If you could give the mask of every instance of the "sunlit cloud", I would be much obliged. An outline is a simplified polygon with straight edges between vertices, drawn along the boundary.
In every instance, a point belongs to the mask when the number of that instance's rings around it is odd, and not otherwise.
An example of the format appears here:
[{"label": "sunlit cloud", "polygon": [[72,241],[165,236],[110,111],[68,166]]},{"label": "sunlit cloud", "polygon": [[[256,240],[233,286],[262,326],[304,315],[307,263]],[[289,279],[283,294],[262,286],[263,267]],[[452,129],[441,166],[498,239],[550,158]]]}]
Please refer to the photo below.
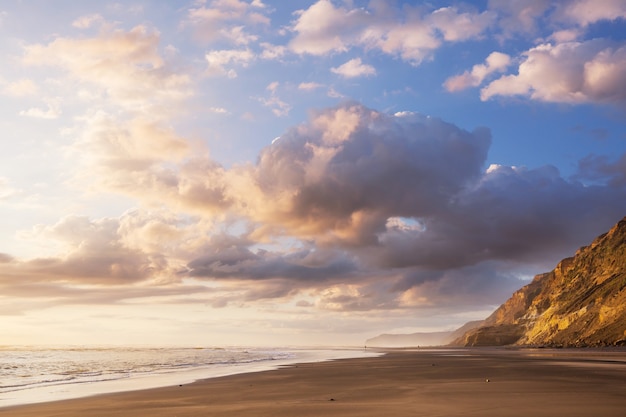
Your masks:
[{"label": "sunlit cloud", "polygon": [[98,14],[93,14],[89,15],[84,15],[72,22],[72,26],[79,29],[86,29],[91,27],[96,24],[100,24],[104,22],[104,20],[102,16]]},{"label": "sunlit cloud", "polygon": [[70,76],[80,82],[87,83],[102,90],[115,104],[131,110],[155,110],[156,106],[181,100],[190,95],[188,75],[178,74],[168,67],[159,53],[159,34],[143,26],[137,26],[127,32],[117,29],[106,31],[96,37],[75,39],[59,37],[46,45],[40,44],[26,45],[23,61],[28,66],[45,66],[58,67],[67,71]]},{"label": "sunlit cloud", "polygon": [[226,76],[229,78],[237,78],[237,72],[232,68],[227,68],[227,66],[237,66],[245,68],[256,58],[255,54],[246,48],[245,50],[214,50],[206,54],[205,58],[208,64],[207,71],[207,75],[212,76]]},{"label": "sunlit cloud", "polygon": [[481,90],[481,99],[487,100],[495,96],[521,95],[537,100],[552,102],[579,103],[591,102],[608,103],[623,103],[626,99],[626,46],[607,41],[598,39],[582,42],[571,42],[554,45],[550,44],[543,44],[533,48],[524,53],[524,58],[519,65],[518,74],[504,75],[490,83]]},{"label": "sunlit cloud", "polygon": [[226,39],[231,41],[236,44],[247,44],[257,39],[256,36],[246,32],[245,28],[249,25],[269,25],[270,19],[264,14],[265,6],[261,1],[254,1],[250,3],[238,0],[215,0],[189,9],[188,14],[187,24],[192,27],[197,37],[204,42],[212,42],[221,39]]},{"label": "sunlit cloud", "polygon": [[466,71],[462,74],[448,78],[444,84],[444,87],[451,92],[462,90],[471,87],[476,87],[482,84],[484,79],[495,72],[504,72],[510,64],[510,57],[506,54],[498,52],[492,52],[486,59],[484,64],[478,64],[473,66],[471,71]]},{"label": "sunlit cloud", "polygon": [[303,82],[298,85],[298,90],[311,91],[316,90],[316,89],[324,87],[324,85],[319,83],[313,82]]},{"label": "sunlit cloud", "polygon": [[33,80],[24,78],[13,82],[9,83],[2,88],[2,92],[7,95],[15,97],[31,96],[36,94],[38,92],[38,88],[36,84]]},{"label": "sunlit cloud", "polygon": [[5,200],[16,194],[18,191],[10,185],[10,181],[6,178],[2,177],[0,177],[0,201]]},{"label": "sunlit cloud", "polygon": [[290,47],[295,53],[304,54],[322,55],[334,52],[344,52],[355,47],[378,50],[391,55],[398,56],[415,66],[431,56],[432,52],[441,46],[443,42],[458,42],[478,37],[494,22],[495,14],[488,11],[481,13],[470,11],[461,11],[453,7],[439,8],[424,16],[420,7],[405,6],[401,9],[382,3],[372,3],[371,9],[337,7],[329,0],[319,0],[307,9],[299,11],[291,30],[297,34],[290,41]]},{"label": "sunlit cloud", "polygon": [[584,27],[601,20],[613,20],[621,18],[626,18],[626,4],[619,0],[570,0],[557,5],[555,13],[557,19],[572,22],[580,25]]},{"label": "sunlit cloud", "polygon": [[376,69],[372,66],[367,64],[363,64],[360,58],[355,58],[337,67],[331,68],[331,72],[342,76],[346,78],[352,78],[364,76],[369,76],[376,75]]},{"label": "sunlit cloud", "polygon": [[54,119],[58,118],[61,114],[60,106],[59,105],[58,100],[46,100],[47,108],[36,107],[32,107],[27,110],[20,111],[19,114],[21,116],[43,119]]}]

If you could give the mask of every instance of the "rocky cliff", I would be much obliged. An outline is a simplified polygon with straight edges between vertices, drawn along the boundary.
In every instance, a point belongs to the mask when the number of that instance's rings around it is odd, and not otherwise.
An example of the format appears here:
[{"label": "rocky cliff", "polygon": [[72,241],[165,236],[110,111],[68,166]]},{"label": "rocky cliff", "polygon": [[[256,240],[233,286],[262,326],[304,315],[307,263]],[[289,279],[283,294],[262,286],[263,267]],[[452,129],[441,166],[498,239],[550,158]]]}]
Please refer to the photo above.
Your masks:
[{"label": "rocky cliff", "polygon": [[518,291],[483,322],[482,326],[468,332],[451,344],[467,346],[523,345],[562,346],[593,346],[626,345],[626,217],[608,232],[598,237],[588,246],[579,249],[573,257],[562,260],[553,271],[536,276],[532,282]]}]

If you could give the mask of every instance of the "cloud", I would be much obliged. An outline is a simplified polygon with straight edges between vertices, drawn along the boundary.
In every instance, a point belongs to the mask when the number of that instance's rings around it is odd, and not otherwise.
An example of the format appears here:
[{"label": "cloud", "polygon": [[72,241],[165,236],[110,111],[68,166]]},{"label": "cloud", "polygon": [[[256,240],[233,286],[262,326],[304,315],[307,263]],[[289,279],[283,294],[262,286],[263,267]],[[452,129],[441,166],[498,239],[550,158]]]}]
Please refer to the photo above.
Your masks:
[{"label": "cloud", "polygon": [[624,154],[615,161],[611,161],[608,157],[604,156],[589,155],[578,162],[578,171],[576,177],[583,181],[606,182],[615,186],[626,186],[626,154]]},{"label": "cloud", "polygon": [[599,39],[582,42],[571,42],[554,45],[550,44],[543,44],[529,50],[523,54],[524,58],[518,67],[518,74],[504,75],[490,83],[481,90],[481,100],[487,100],[495,96],[510,96],[519,95],[542,101],[570,103],[607,103],[616,104],[623,103],[626,99],[626,46]]},{"label": "cloud", "polygon": [[363,64],[360,58],[356,58],[350,60],[343,64],[338,67],[331,68],[331,72],[332,72],[346,78],[353,78],[357,77],[366,76],[376,75],[376,70],[372,65]]},{"label": "cloud", "polygon": [[350,44],[357,41],[363,22],[367,20],[367,15],[364,10],[356,9],[350,10],[334,6],[330,0],[319,0],[308,8],[297,12],[298,18],[291,29],[298,34],[289,42],[290,49],[297,53],[306,53],[316,55],[322,55],[333,51],[338,52],[347,50]]},{"label": "cloud", "polygon": [[13,257],[9,255],[4,253],[0,253],[0,263],[8,263],[13,261],[14,259]]},{"label": "cloud", "polygon": [[248,49],[243,50],[217,50],[211,51],[204,56],[208,64],[207,75],[212,76],[216,76],[225,75],[229,78],[236,78],[238,73],[233,69],[227,69],[227,66],[234,65],[246,68],[250,63],[256,59],[256,55]]},{"label": "cloud", "polygon": [[[247,235],[253,243],[284,236],[313,243],[320,248],[340,247],[353,252],[375,268],[420,268],[435,269],[458,268],[495,260],[510,262],[566,255],[571,243],[589,239],[626,209],[621,188],[601,186],[589,187],[562,179],[555,169],[548,167],[533,170],[495,165],[486,170],[484,166],[490,143],[490,134],[485,128],[469,132],[435,118],[407,112],[390,115],[374,111],[354,102],[314,113],[309,121],[288,131],[261,152],[257,164],[225,168],[210,159],[199,157],[165,168],[159,161],[167,152],[159,153],[154,161],[147,164],[128,156],[109,167],[125,167],[111,186],[147,201],[164,202],[174,208],[210,218],[225,212],[244,220],[251,228]],[[258,255],[246,249],[243,253],[258,262]],[[113,154],[127,155],[128,150],[115,148]],[[599,220],[584,222],[584,227],[575,223],[593,217]]]},{"label": "cloud", "polygon": [[[289,131],[270,147],[261,152],[255,175],[262,191],[276,207],[271,218],[264,217],[264,221],[277,222],[303,237],[311,234],[321,240],[325,239],[366,243],[375,240],[375,232],[385,226],[388,217],[427,213],[442,200],[446,200],[468,180],[479,173],[490,141],[487,131],[467,132],[436,119],[414,114],[399,117],[382,114],[356,104],[349,104],[317,113],[308,124]],[[454,148],[460,153],[443,151]]]},{"label": "cloud", "polygon": [[192,27],[197,38],[204,42],[208,43],[223,39],[228,40],[236,44],[247,44],[256,41],[257,37],[248,33],[243,29],[250,26],[259,25],[269,25],[270,19],[262,13],[266,8],[262,2],[254,1],[250,3],[239,0],[214,0],[205,5],[189,9],[186,24]]},{"label": "cloud", "polygon": [[430,57],[433,51],[440,47],[443,42],[457,42],[479,37],[494,22],[495,14],[490,11],[479,13],[472,11],[462,11],[455,7],[446,7],[427,12],[424,7],[406,5],[401,8],[396,8],[383,2],[372,2],[369,9],[361,8],[336,7],[330,0],[319,0],[307,9],[296,12],[297,18],[290,29],[296,34],[289,42],[290,49],[299,54],[323,55],[335,52],[344,52],[355,47],[378,50],[390,55],[397,56],[414,65],[418,65],[424,60]]},{"label": "cloud", "polygon": [[[113,286],[128,283],[145,288],[144,296],[158,293],[157,282],[181,291],[188,284],[188,294],[197,294],[210,287],[212,293],[202,298],[214,306],[248,303],[257,300],[305,300],[319,309],[347,311],[430,309],[451,303],[459,309],[503,298],[521,284],[518,278],[546,270],[619,220],[626,211],[626,191],[622,162],[590,158],[581,162],[581,178],[567,181],[551,166],[532,169],[499,165],[485,166],[492,137],[486,127],[468,131],[440,119],[410,112],[382,113],[352,101],[311,113],[307,121],[291,128],[260,152],[257,162],[226,168],[192,146],[174,132],[149,119],[131,118],[121,125],[103,113],[85,121],[85,134],[75,148],[82,155],[92,155],[88,164],[100,187],[132,196],[145,210],[130,211],[119,218],[90,219],[72,216],[32,231],[32,238],[57,240],[64,250],[49,258],[18,261],[6,258],[3,279],[28,276],[33,285],[59,285],[64,282]],[[281,84],[270,84],[270,93],[278,92]]]},{"label": "cloud", "polygon": [[92,221],[84,217],[70,216],[49,227],[41,227],[34,231],[34,235],[43,238],[57,240],[65,245],[67,251],[62,257],[41,258],[25,261],[15,266],[31,277],[33,281],[79,282],[95,284],[111,284],[130,283],[152,278],[167,270],[167,262],[163,257],[131,249],[123,244],[119,231],[119,221],[115,219],[104,219]]},{"label": "cloud", "polygon": [[11,186],[9,181],[8,179],[4,177],[0,177],[0,201],[5,200],[11,197],[19,192],[19,191]]},{"label": "cloud", "polygon": [[347,276],[356,270],[356,266],[351,258],[338,251],[303,249],[287,252],[273,253],[265,250],[251,251],[249,247],[253,243],[245,239],[222,235],[213,237],[207,246],[211,248],[208,252],[188,263],[189,275],[196,277],[201,277],[255,280],[286,279],[293,284],[300,280],[313,282],[316,286],[322,281],[329,279],[337,280]]},{"label": "cloud", "polygon": [[5,95],[16,97],[22,97],[35,95],[38,91],[38,87],[33,80],[24,78],[5,85],[2,91]]},{"label": "cloud", "polygon": [[498,52],[492,52],[486,59],[484,64],[478,64],[473,66],[471,71],[465,71],[463,74],[451,77],[445,81],[444,86],[447,91],[453,92],[462,90],[471,87],[479,86],[483,81],[487,77],[495,72],[504,72],[510,64],[510,56],[506,54]]},{"label": "cloud", "polygon": [[79,29],[86,29],[91,27],[95,24],[101,24],[105,21],[102,16],[98,14],[92,14],[88,15],[82,16],[72,22],[72,26]]},{"label": "cloud", "polygon": [[532,33],[536,31],[539,18],[549,9],[552,3],[548,0],[534,0],[520,1],[498,0],[489,0],[489,9],[498,12],[501,16],[498,20],[498,25],[502,30],[505,37],[509,37],[517,33]]},{"label": "cloud", "polygon": [[[402,305],[413,305],[422,297],[422,305],[440,302],[449,294],[455,294],[455,302],[478,303],[496,294],[500,296],[519,286],[518,275],[523,271],[552,268],[555,261],[570,254],[621,217],[626,210],[626,189],[618,183],[592,187],[563,179],[553,167],[530,169],[494,165],[487,169],[483,167],[490,141],[487,130],[468,132],[437,119],[410,113],[389,116],[353,103],[315,113],[308,122],[287,132],[261,153],[258,164],[247,171],[248,178],[233,198],[233,207],[244,207],[239,213],[257,224],[247,235],[247,243],[233,246],[226,252],[214,252],[191,263],[190,267],[195,275],[224,279],[268,279],[273,274],[284,279],[285,287],[302,277],[321,290],[350,281],[350,296],[341,292],[325,295],[324,308],[339,309],[398,308]],[[284,262],[291,257],[285,252],[252,252],[252,242],[270,238],[281,233],[325,249],[327,256],[334,251],[350,255],[350,275],[332,274],[332,255],[318,266],[320,274]],[[386,280],[389,292],[373,293],[367,290],[378,280]],[[241,181],[243,173],[229,172]],[[510,272],[504,275],[494,272],[508,268]],[[308,249],[297,253],[303,256],[310,253]],[[221,257],[231,261],[220,265]],[[394,277],[384,271],[397,271]],[[291,274],[281,275],[283,269]]]},{"label": "cloud", "polygon": [[262,97],[258,99],[264,106],[270,108],[273,114],[279,117],[287,116],[291,109],[291,105],[287,103],[280,99],[277,95],[277,91],[280,84],[277,80],[269,84],[265,89],[270,92],[270,96],[264,98]]},{"label": "cloud", "polygon": [[73,151],[85,158],[84,162],[93,168],[108,167],[110,172],[103,173],[103,177],[108,177],[116,171],[120,171],[120,177],[127,176],[131,173],[150,167],[161,162],[170,162],[185,157],[190,148],[188,142],[178,136],[171,128],[167,128],[149,118],[139,117],[123,122],[104,112],[99,112],[89,118],[84,118],[85,123],[81,126],[82,136],[73,146]]},{"label": "cloud", "polygon": [[564,0],[557,2],[552,2],[544,0],[511,1],[503,0],[489,0],[489,9],[494,11],[501,15],[498,23],[506,38],[519,33],[537,33],[538,25],[543,19],[553,26],[562,25],[573,25],[584,28],[593,23],[603,20],[614,20],[626,17],[626,7],[621,0]]},{"label": "cloud", "polygon": [[281,58],[286,54],[288,50],[286,46],[280,45],[275,45],[265,42],[259,43],[262,48],[262,51],[260,55],[262,59],[274,60],[275,59]]},{"label": "cloud", "polygon": [[226,109],[222,107],[211,107],[208,109],[211,113],[220,114],[230,114],[230,112]]},{"label": "cloud", "polygon": [[159,53],[159,34],[143,26],[137,26],[129,31],[114,29],[105,29],[96,37],[78,39],[58,37],[48,44],[39,44],[27,45],[24,49],[23,61],[26,65],[58,67],[66,71],[73,80],[95,87],[117,105],[129,110],[144,111],[154,114],[166,103],[170,112],[172,102],[178,102],[191,95],[189,76],[185,74],[179,74],[169,67]]},{"label": "cloud", "polygon": [[300,90],[307,91],[311,91],[324,87],[324,85],[319,83],[313,82],[303,82],[298,85],[298,89]]},{"label": "cloud", "polygon": [[572,250],[572,242],[585,243],[622,216],[626,209],[626,204],[620,201],[626,190],[622,187],[589,187],[577,182],[569,182],[560,177],[555,168],[547,167],[533,170],[501,166],[491,166],[479,181],[455,197],[453,204],[442,206],[436,215],[420,218],[424,231],[412,232],[388,230],[379,237],[385,243],[382,250],[378,250],[379,262],[389,267],[416,266],[442,270],[479,264],[488,261],[526,262],[532,264],[542,265],[570,255]]},{"label": "cloud", "polygon": [[278,81],[273,81],[275,82],[271,82],[266,88],[267,91],[269,91],[274,94],[278,88],[280,84]]},{"label": "cloud", "polygon": [[437,30],[443,34],[443,39],[450,42],[467,40],[480,37],[486,29],[495,22],[496,14],[490,11],[486,11],[480,14],[473,12],[465,12],[461,11],[455,7],[444,7],[434,11],[428,18],[428,22]]},{"label": "cloud", "polygon": [[55,100],[46,100],[47,104],[47,109],[44,109],[36,107],[29,108],[28,110],[20,111],[19,114],[21,116],[44,119],[57,119],[61,115],[61,111],[59,107],[59,100],[53,99]]},{"label": "cloud", "polygon": [[626,4],[620,0],[570,0],[556,5],[555,17],[560,20],[574,23],[584,27],[596,22],[603,20],[615,20],[621,18],[626,18]]}]

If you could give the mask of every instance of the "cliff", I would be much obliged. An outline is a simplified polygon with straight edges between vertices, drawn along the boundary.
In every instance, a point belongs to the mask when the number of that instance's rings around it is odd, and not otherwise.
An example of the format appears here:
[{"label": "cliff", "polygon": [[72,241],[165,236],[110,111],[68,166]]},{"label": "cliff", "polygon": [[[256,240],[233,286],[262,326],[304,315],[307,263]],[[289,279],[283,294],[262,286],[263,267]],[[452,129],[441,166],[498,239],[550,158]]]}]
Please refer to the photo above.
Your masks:
[{"label": "cliff", "polygon": [[469,331],[454,341],[452,345],[473,346],[516,345],[565,346],[595,346],[626,345],[626,217],[608,232],[598,237],[588,246],[580,248],[573,257],[564,259],[550,272],[537,275],[531,283],[516,292],[477,328]]}]

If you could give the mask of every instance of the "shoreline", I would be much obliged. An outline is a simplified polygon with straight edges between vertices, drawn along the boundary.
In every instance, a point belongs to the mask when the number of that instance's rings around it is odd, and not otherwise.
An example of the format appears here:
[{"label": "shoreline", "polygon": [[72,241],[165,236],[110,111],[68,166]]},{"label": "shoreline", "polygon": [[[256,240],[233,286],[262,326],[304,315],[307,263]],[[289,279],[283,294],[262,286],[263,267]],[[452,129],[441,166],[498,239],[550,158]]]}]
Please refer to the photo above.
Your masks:
[{"label": "shoreline", "polygon": [[[278,354],[284,358],[270,358],[258,360],[227,361],[173,370],[157,370],[145,373],[119,372],[116,377],[102,379],[66,380],[51,381],[6,391],[0,391],[0,410],[10,407],[77,399],[102,395],[187,385],[197,381],[245,373],[254,373],[277,369],[281,367],[294,364],[325,361],[348,358],[370,357],[377,354],[373,352],[354,347],[303,348],[244,348],[244,352],[259,350]],[[72,348],[68,350],[88,351],[93,350],[100,352],[101,348]]]},{"label": "shoreline", "polygon": [[543,416],[566,415],[570,417],[595,415],[622,417],[626,405],[626,351],[550,350],[454,349],[441,350],[421,348],[412,350],[376,349],[386,355],[370,358],[343,359],[289,365],[273,370],[206,379],[186,385],[101,395],[77,399],[0,408],[0,416],[27,417],[127,416],[176,417],[205,415],[210,416],[338,416],[378,416],[382,415],[407,416]]}]

